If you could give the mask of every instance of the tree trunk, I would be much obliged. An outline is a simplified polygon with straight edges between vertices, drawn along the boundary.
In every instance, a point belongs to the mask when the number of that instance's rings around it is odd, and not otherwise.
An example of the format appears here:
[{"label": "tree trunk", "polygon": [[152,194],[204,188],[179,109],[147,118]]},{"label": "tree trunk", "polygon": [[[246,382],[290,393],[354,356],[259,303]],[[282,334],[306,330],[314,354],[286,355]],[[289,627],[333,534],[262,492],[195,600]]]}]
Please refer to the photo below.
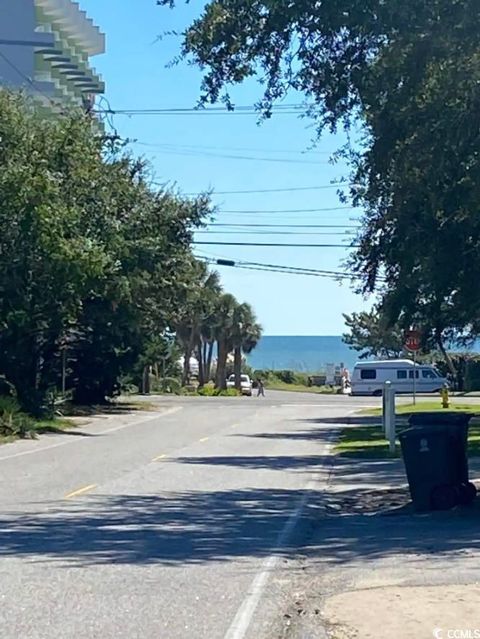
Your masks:
[{"label": "tree trunk", "polygon": [[234,364],[235,384],[235,388],[240,391],[241,389],[241,376],[242,360],[242,356],[241,347],[236,347],[234,353]]},{"label": "tree trunk", "polygon": [[206,360],[206,370],[205,374],[207,379],[210,380],[211,376],[211,372],[213,355],[214,345],[214,341],[210,341],[208,345],[208,352]]},{"label": "tree trunk", "polygon": [[226,362],[228,354],[227,352],[226,343],[224,339],[220,339],[218,342],[218,359],[217,363],[216,384],[216,388],[220,390],[226,390]]},{"label": "tree trunk", "polygon": [[[39,375],[41,364],[41,359],[37,349],[38,341],[37,336],[26,342],[26,348],[20,351],[21,355],[18,358],[17,365],[11,367],[7,366],[3,371],[5,376],[15,389],[18,401],[22,409],[33,416],[38,418],[44,416],[47,409],[47,393],[48,385],[40,383],[41,379]],[[10,361],[15,361],[13,357]]]},{"label": "tree trunk", "polygon": [[184,349],[184,359],[182,377],[182,386],[186,386],[189,380],[190,372],[190,362],[191,352],[188,347]]},{"label": "tree trunk", "polygon": [[195,336],[193,328],[184,351],[184,360],[182,378],[182,386],[186,386],[190,380],[190,359],[194,350]]},{"label": "tree trunk", "polygon": [[454,365],[452,360],[445,347],[443,341],[440,331],[436,331],[436,339],[439,349],[442,354],[444,358],[448,368],[454,379],[457,381],[457,372]]},{"label": "tree trunk", "polygon": [[150,394],[150,366],[146,365],[143,370],[142,389],[142,394],[146,395]]},{"label": "tree trunk", "polygon": [[200,351],[202,360],[203,373],[204,377],[204,381],[206,384],[209,380],[209,374],[207,364],[207,343],[202,339]]},{"label": "tree trunk", "polygon": [[204,363],[202,351],[202,342],[199,340],[197,344],[196,351],[196,355],[198,362],[198,376],[199,388],[203,388],[205,384]]}]

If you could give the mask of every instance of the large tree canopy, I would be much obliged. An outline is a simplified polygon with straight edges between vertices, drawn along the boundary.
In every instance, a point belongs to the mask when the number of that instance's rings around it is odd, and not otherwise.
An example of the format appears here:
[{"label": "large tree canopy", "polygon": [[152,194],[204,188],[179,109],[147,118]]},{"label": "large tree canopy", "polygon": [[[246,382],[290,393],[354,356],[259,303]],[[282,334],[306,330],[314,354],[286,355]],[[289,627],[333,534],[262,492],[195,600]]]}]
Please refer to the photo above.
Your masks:
[{"label": "large tree canopy", "polygon": [[[261,107],[268,116],[272,105],[292,90],[301,92],[306,98],[306,109],[318,124],[318,129],[355,126],[354,132],[362,131],[348,154],[352,167],[351,200],[365,209],[364,222],[350,266],[363,277],[363,291],[389,292],[386,307],[392,321],[427,323],[441,337],[447,330],[473,334],[479,333],[480,301],[480,218],[477,211],[480,198],[480,120],[478,116],[480,104],[480,4],[474,0],[287,0],[211,0],[184,34],[183,54],[204,69],[203,97],[206,102],[225,98],[229,86],[256,75],[265,86]],[[175,4],[169,0],[159,0],[159,4]]]},{"label": "large tree canopy", "polygon": [[128,371],[156,337],[169,328],[180,310],[185,291],[195,284],[191,266],[194,261],[190,248],[193,231],[210,211],[208,198],[184,199],[172,193],[153,190],[148,186],[148,174],[143,164],[121,151],[112,152],[96,123],[82,113],[45,118],[19,96],[0,91],[0,375],[14,386],[23,408],[35,413],[41,412],[51,399],[50,392],[59,386],[62,351],[67,355],[67,385],[79,401],[101,401],[119,391],[121,375]]},{"label": "large tree canopy", "polygon": [[379,309],[373,309],[372,311],[348,314],[344,314],[345,325],[348,332],[343,335],[343,341],[348,345],[360,353],[360,359],[372,357],[387,358],[397,358],[404,354],[404,334],[397,326],[393,327],[389,325]]},{"label": "large tree canopy", "polygon": [[261,335],[252,310],[238,318],[233,311],[240,307],[233,297],[222,293],[218,275],[194,257],[191,247],[195,230],[212,214],[208,195],[188,199],[170,191],[152,188],[147,164],[131,156],[122,146],[116,147],[90,116],[79,111],[59,114],[39,112],[34,104],[20,95],[0,90],[0,392],[13,389],[22,408],[36,415],[52,409],[57,391],[64,386],[75,402],[99,403],[119,393],[126,378],[147,390],[150,370],[175,371],[178,357],[173,334],[182,344],[188,363],[194,350],[201,364],[201,385],[210,378],[214,341],[221,342],[225,360],[232,349],[249,352]]}]

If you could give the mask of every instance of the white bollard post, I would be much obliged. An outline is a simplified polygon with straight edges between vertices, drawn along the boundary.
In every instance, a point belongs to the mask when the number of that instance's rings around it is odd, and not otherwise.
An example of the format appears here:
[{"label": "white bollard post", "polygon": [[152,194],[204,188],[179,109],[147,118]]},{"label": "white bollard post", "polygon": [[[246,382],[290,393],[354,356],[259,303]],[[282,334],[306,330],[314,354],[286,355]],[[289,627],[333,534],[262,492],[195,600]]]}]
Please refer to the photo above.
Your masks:
[{"label": "white bollard post", "polygon": [[385,403],[385,431],[386,437],[389,442],[389,449],[392,454],[396,451],[396,425],[395,402],[395,391],[390,381],[386,381],[384,389]]}]

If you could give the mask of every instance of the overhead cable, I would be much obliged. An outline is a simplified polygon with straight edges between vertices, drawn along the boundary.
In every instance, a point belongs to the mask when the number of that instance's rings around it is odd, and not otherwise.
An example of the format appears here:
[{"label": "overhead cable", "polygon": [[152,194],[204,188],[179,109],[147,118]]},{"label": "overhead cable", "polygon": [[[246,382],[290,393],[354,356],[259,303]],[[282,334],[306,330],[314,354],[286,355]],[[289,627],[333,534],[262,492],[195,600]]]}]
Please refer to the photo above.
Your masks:
[{"label": "overhead cable", "polygon": [[[287,187],[263,189],[234,190],[230,191],[213,191],[211,195],[233,195],[265,193],[276,193],[295,192],[315,190],[320,190],[343,187],[352,187],[357,185],[355,183],[343,182],[334,183],[321,185],[302,187]],[[203,193],[185,193],[184,195],[193,197],[203,195]],[[160,186],[165,186],[165,183],[156,183]]]},{"label": "overhead cable", "polygon": [[293,243],[267,243],[245,242],[227,242],[205,241],[196,241],[195,244],[198,245],[223,246],[233,246],[256,247],[278,247],[319,248],[357,248],[353,245],[343,244],[327,244]]}]

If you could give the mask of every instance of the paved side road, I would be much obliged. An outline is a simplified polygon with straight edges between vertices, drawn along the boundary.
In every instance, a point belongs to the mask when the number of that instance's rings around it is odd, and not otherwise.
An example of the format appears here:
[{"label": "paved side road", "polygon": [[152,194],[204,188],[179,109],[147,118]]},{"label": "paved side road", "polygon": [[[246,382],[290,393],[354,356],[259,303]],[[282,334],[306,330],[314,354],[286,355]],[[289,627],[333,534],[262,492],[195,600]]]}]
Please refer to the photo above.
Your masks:
[{"label": "paved side road", "polygon": [[0,449],[0,574],[0,634],[3,639],[133,639],[237,639],[270,637],[272,625],[283,611],[284,598],[278,578],[273,591],[271,576],[296,565],[297,550],[311,534],[311,522],[306,515],[306,504],[318,498],[329,472],[329,445],[345,415],[366,402],[344,398],[272,394],[266,399],[160,400],[159,413],[130,417],[112,417],[79,433],[15,444]]}]

